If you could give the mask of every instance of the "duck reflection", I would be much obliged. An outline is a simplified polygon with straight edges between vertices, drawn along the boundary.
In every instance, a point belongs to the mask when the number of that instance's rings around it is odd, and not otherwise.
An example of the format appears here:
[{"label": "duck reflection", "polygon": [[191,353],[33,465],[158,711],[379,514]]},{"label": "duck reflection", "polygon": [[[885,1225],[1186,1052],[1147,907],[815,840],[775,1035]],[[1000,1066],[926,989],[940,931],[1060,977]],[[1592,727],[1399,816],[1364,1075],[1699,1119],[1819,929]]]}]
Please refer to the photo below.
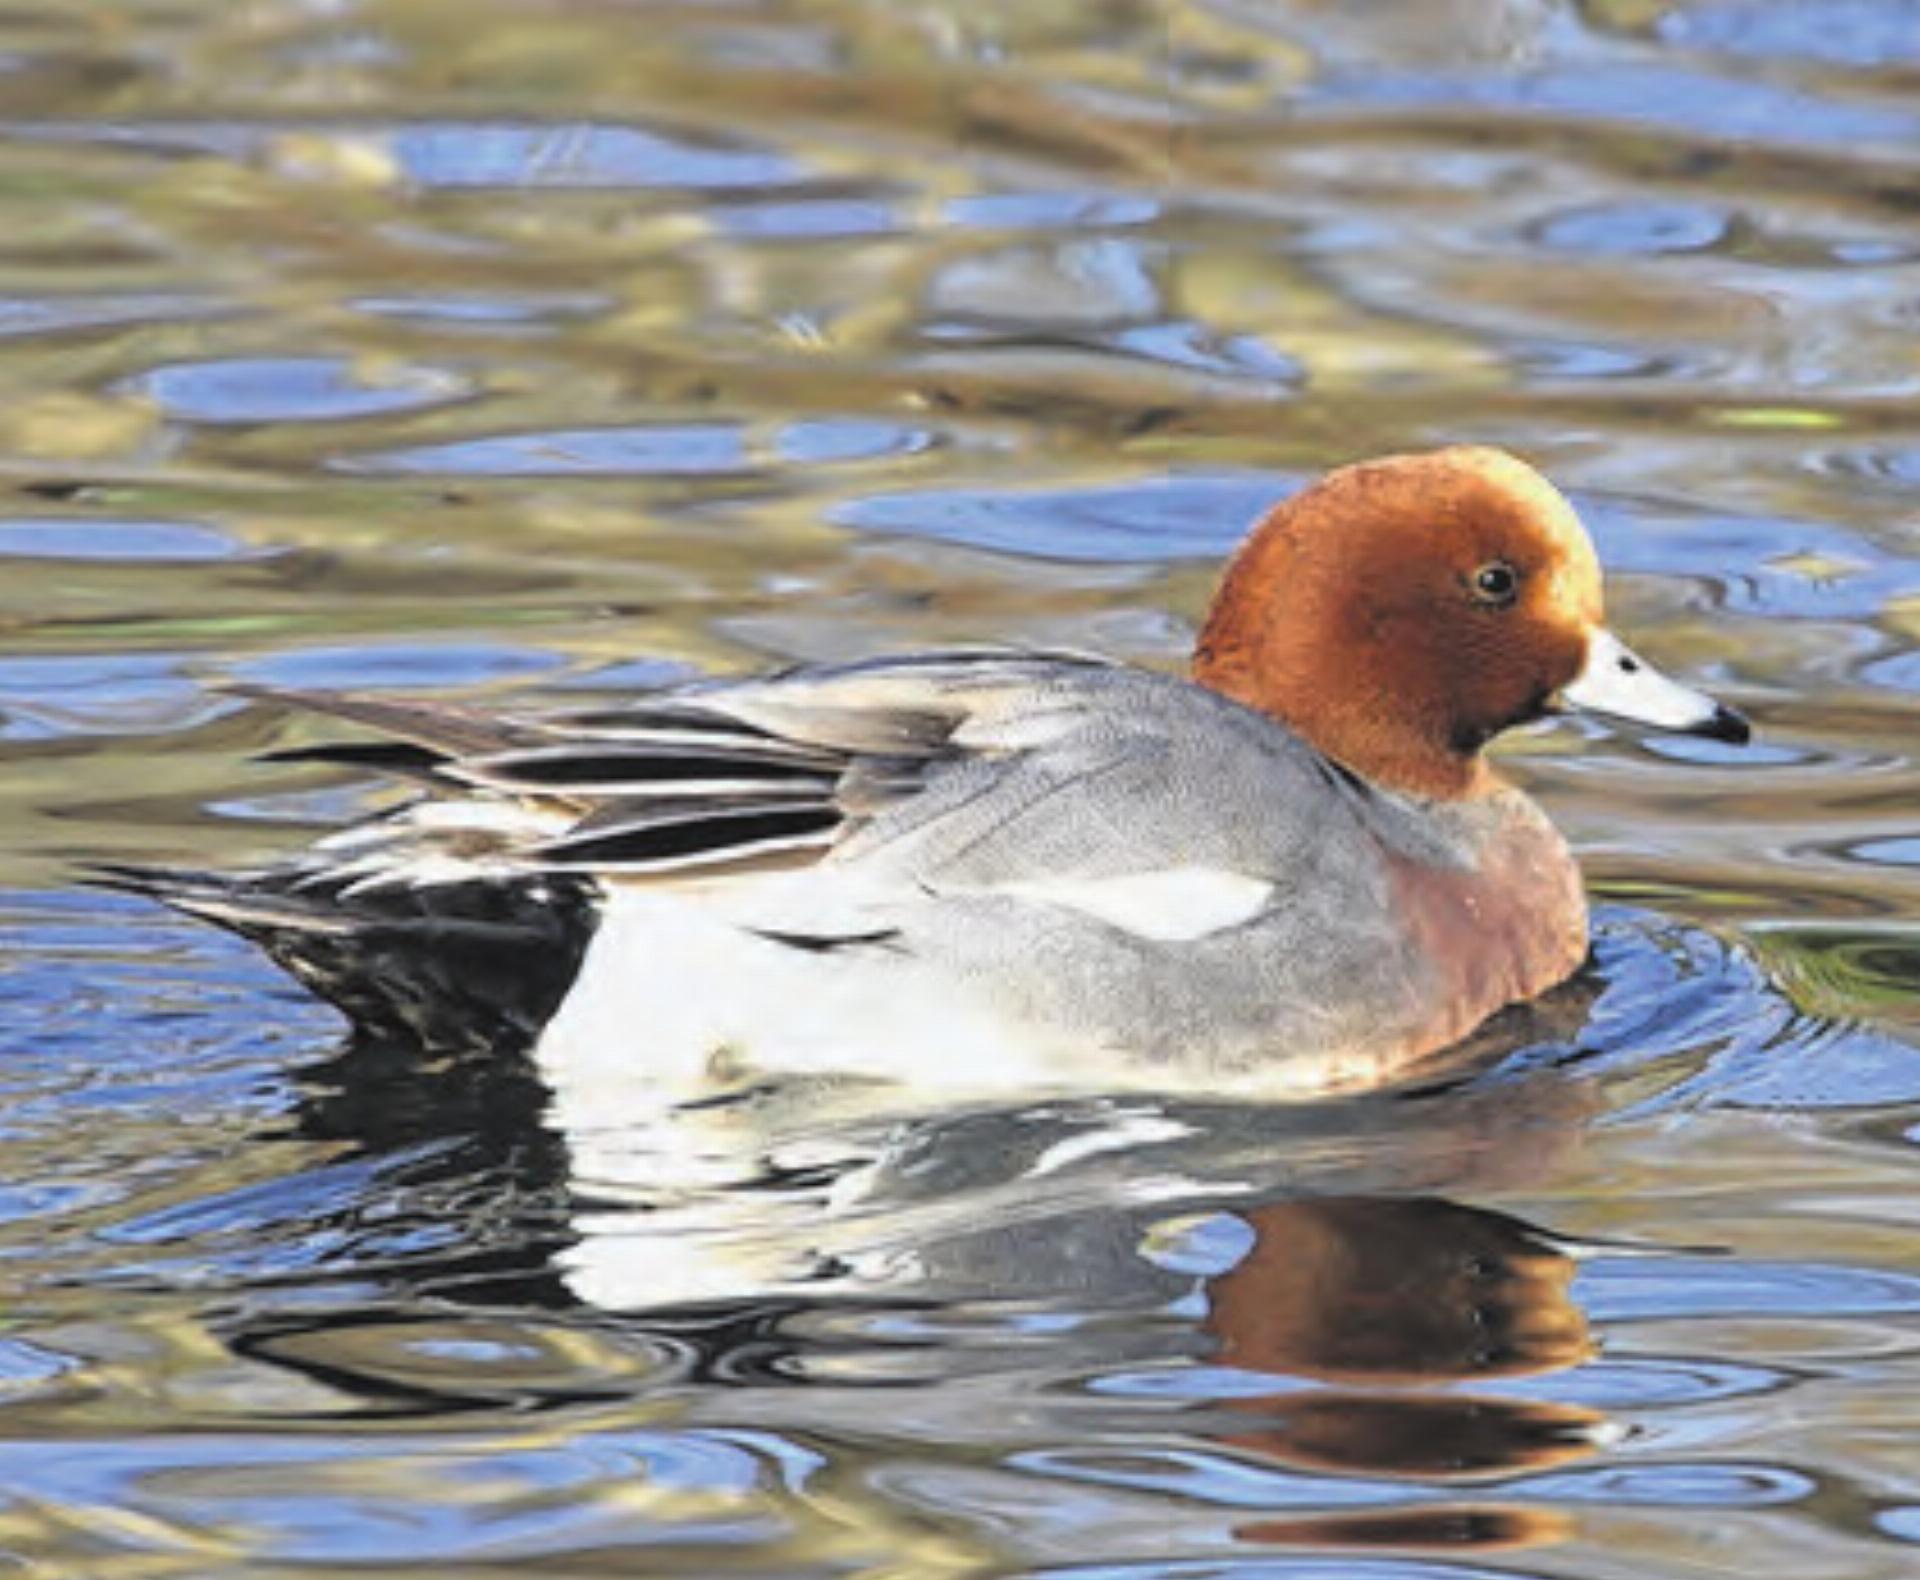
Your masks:
[{"label": "duck reflection", "polygon": [[1406,1384],[1540,1373],[1577,1365],[1592,1353],[1587,1324],[1569,1295],[1574,1263],[1552,1239],[1523,1220],[1434,1197],[1403,1198],[1352,1196],[1274,1202],[1236,1216],[1253,1231],[1250,1249],[1230,1270],[1209,1281],[1207,1331],[1218,1338],[1222,1363],[1244,1369],[1341,1383]]},{"label": "duck reflection", "polygon": [[[237,1354],[370,1414],[623,1409],[674,1377],[702,1380],[686,1408],[730,1424],[741,1407],[762,1430],[873,1432],[876,1384],[889,1390],[888,1431],[990,1458],[1015,1416],[1036,1442],[1060,1430],[1145,1453],[1173,1427],[1193,1446],[1307,1475],[1405,1484],[1405,1495],[1267,1510],[1234,1529],[1242,1542],[1339,1551],[1537,1547],[1566,1534],[1561,1514],[1479,1490],[1487,1479],[1583,1458],[1611,1440],[1603,1416],[1508,1383],[1580,1365],[1594,1346],[1572,1291],[1573,1247],[1523,1220],[1440,1196],[1440,1190],[1512,1188],[1556,1164],[1584,1133],[1591,1097],[1557,1073],[1460,1089],[1318,1105],[1207,1105],[1078,1100],[877,1119],[871,1110],[794,1092],[674,1116],[682,1141],[639,1130],[627,1137],[632,1194],[613,1198],[580,1176],[581,1158],[607,1155],[555,1123],[541,1082],[510,1061],[436,1063],[362,1044],[311,1070],[296,1128],[368,1170],[337,1222],[353,1274],[378,1292],[358,1311],[259,1301],[223,1335]],[[1082,1393],[1068,1378],[1178,1377],[1181,1397]],[[685,1172],[695,1155],[731,1158],[739,1177],[719,1185]],[[1022,1473],[989,1473],[1010,1499],[1032,1496]]]},{"label": "duck reflection", "polygon": [[[1442,1199],[1354,1196],[1274,1202],[1234,1216],[1248,1233],[1246,1250],[1231,1267],[1205,1280],[1205,1329],[1226,1367],[1286,1379],[1292,1386],[1265,1396],[1226,1400],[1214,1438],[1233,1449],[1292,1467],[1449,1483],[1544,1468],[1591,1455],[1612,1436],[1605,1418],[1583,1407],[1547,1400],[1494,1397],[1473,1383],[1561,1371],[1588,1360],[1595,1348],[1584,1316],[1571,1297],[1574,1263],[1561,1242],[1520,1219]],[[1249,1523],[1237,1532],[1245,1540],[1299,1545],[1500,1547],[1537,1544],[1563,1535],[1559,1517],[1523,1507],[1441,1505]]]},{"label": "duck reflection", "polygon": [[1239,1540],[1266,1544],[1363,1550],[1385,1548],[1472,1548],[1480,1551],[1542,1546],[1569,1538],[1575,1523],[1561,1511],[1509,1506],[1464,1507],[1438,1506],[1415,1509],[1366,1511],[1349,1515],[1326,1514],[1302,1518],[1253,1522],[1236,1527],[1234,1533]]},{"label": "duck reflection", "polygon": [[346,1270],[408,1294],[429,1289],[457,1298],[462,1304],[567,1307],[576,1303],[557,1272],[557,1260],[577,1238],[572,1222],[568,1153],[563,1138],[542,1122],[546,1090],[523,1062],[462,1056],[425,1060],[417,1049],[356,1037],[300,1072],[300,1097],[285,1136],[337,1145],[327,1168],[356,1168],[365,1182],[339,1205],[308,1218],[311,1233],[336,1233],[351,1255]]},{"label": "duck reflection", "polygon": [[[1205,1203],[1284,1189],[1288,1197],[1244,1215],[1256,1247],[1214,1290],[1213,1333],[1229,1345],[1233,1364],[1330,1380],[1385,1377],[1384,1353],[1408,1353],[1415,1328],[1429,1327],[1428,1353],[1405,1376],[1429,1379],[1449,1323],[1479,1322],[1476,1341],[1528,1354],[1546,1297],[1561,1256],[1517,1222],[1411,1193],[1514,1183],[1541,1175],[1582,1136],[1592,1092],[1549,1073],[1474,1089],[1278,1105],[1075,1099],[931,1112],[881,1108],[865,1090],[798,1086],[591,1127],[557,1125],[550,1092],[524,1061],[420,1056],[364,1040],[309,1069],[295,1127],[303,1138],[344,1142],[377,1171],[389,1221],[485,1198],[488,1206],[457,1238],[484,1231],[508,1297],[636,1315],[739,1298],[1086,1299],[1098,1305],[1160,1303],[1188,1280],[1137,1250],[1169,1198]],[[1484,1311],[1467,1315],[1477,1275]],[[463,1298],[475,1295],[470,1261],[461,1278]]]}]

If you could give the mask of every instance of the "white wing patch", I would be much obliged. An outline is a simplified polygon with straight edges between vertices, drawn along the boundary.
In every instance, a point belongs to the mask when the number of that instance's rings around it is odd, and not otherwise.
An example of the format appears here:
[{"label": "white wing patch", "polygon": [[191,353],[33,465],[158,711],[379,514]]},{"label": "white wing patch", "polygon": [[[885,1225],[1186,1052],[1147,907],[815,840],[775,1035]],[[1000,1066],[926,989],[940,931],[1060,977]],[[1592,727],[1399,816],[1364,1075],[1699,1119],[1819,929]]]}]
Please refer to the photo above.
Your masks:
[{"label": "white wing patch", "polygon": [[998,886],[996,892],[1071,909],[1137,936],[1159,942],[1189,942],[1247,923],[1269,905],[1275,890],[1270,882],[1228,870],[1203,866],[1184,866],[1104,878],[1035,880]]}]

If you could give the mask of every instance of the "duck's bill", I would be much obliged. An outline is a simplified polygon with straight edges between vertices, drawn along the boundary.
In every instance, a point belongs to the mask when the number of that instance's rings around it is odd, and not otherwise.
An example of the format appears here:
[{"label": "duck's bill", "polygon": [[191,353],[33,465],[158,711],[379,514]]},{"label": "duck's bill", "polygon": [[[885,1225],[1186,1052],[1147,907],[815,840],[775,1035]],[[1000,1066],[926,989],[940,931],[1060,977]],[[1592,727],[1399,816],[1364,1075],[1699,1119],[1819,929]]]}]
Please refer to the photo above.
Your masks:
[{"label": "duck's bill", "polygon": [[1740,744],[1748,742],[1752,729],[1745,717],[1707,695],[1671,680],[1632,652],[1612,633],[1603,629],[1593,632],[1584,668],[1558,697],[1565,708],[1587,711],[1664,730],[1685,733]]}]

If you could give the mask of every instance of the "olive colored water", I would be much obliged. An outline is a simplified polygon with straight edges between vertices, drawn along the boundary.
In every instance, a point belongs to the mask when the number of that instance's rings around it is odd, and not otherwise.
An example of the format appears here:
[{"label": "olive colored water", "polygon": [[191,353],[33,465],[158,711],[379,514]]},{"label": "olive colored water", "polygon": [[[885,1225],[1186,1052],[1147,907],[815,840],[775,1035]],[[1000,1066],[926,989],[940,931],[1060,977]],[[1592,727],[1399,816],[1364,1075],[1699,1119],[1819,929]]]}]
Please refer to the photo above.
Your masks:
[{"label": "olive colored water", "polygon": [[[52,1575],[604,1574],[1199,1576],[1353,1580],[1920,1574],[1920,11],[1908,0],[1405,0],[1364,6],[1266,1],[19,0],[0,11],[0,805],[5,824],[0,1156],[0,1568]],[[1058,642],[1177,662],[1223,550],[1266,500],[1352,455],[1471,438],[1518,447],[1574,492],[1610,563],[1616,622],[1656,659],[1752,711],[1764,742],[1748,752],[1565,726],[1516,742],[1511,762],[1575,839],[1603,904],[1596,967],[1552,1040],[1444,1092],[1298,1109],[1087,1100],[903,1115],[899,1094],[784,1093],[638,1130],[590,1180],[531,1074],[340,1051],[338,1024],[236,942],[73,884],[79,857],[241,862],[365,804],[369,788],[246,760],[312,728],[217,692],[223,679],[524,696],[963,638]]]}]

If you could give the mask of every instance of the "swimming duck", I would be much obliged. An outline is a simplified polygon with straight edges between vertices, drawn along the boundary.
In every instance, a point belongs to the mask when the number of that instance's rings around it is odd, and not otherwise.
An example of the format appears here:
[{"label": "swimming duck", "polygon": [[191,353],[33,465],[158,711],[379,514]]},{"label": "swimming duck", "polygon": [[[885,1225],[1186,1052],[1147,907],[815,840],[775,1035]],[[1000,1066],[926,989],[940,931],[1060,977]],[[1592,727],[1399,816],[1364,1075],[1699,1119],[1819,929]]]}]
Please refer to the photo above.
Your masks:
[{"label": "swimming duck", "polygon": [[851,1072],[947,1085],[1084,1083],[1322,1092],[1389,1082],[1576,971],[1588,951],[1584,889],[1568,848],[1538,807],[1490,764],[1482,750],[1505,730],[1569,708],[1740,743],[1748,724],[1715,700],[1664,677],[1604,627],[1600,564],[1574,509],[1542,475],[1506,452],[1465,447],[1377,459],[1337,470],[1265,514],[1227,565],[1185,679],[1067,651],[942,651],[703,683],[568,712],[487,714],[464,706],[329,694],[251,693],[363,726],[374,738],[277,754],[404,775],[422,794],[264,870],[225,875],[115,868],[106,877],[249,937],[367,1033],[439,1046],[531,1042],[549,1064],[625,1081],[688,1084],[749,1070]]}]

